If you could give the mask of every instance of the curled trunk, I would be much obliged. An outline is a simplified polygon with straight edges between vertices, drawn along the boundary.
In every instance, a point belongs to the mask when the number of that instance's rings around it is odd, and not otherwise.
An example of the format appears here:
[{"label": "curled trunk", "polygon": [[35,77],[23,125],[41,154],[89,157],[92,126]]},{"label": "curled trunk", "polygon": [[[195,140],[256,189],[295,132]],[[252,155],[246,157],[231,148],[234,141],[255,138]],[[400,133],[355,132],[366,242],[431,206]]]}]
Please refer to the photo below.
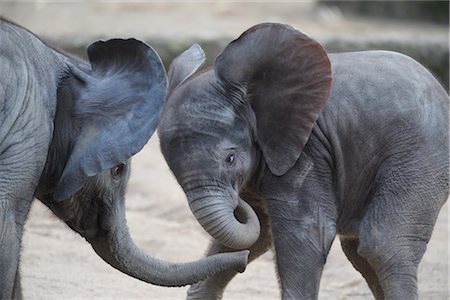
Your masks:
[{"label": "curled trunk", "polygon": [[213,237],[229,248],[236,249],[246,249],[255,243],[259,236],[260,230],[260,225],[257,215],[249,205],[237,195],[234,192],[229,195],[210,195],[206,196],[198,194],[188,193],[189,205],[194,215],[205,230]]}]

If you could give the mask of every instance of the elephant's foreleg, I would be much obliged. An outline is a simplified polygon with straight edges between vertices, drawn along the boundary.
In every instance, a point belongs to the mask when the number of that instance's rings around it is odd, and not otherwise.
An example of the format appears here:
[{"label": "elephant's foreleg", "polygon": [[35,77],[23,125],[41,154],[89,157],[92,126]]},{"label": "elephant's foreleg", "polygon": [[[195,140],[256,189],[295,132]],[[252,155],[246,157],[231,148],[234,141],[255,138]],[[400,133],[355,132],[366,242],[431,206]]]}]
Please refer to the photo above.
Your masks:
[{"label": "elephant's foreleg", "polygon": [[276,260],[280,281],[282,296],[284,300],[290,299],[297,300],[318,298],[319,286],[323,268],[332,243],[336,235],[337,210],[336,205],[336,198],[332,188],[333,183],[328,164],[320,160],[316,162],[304,152],[297,168],[292,169],[287,175],[280,177],[271,176],[266,178],[262,194],[266,196],[272,227],[273,240],[276,256]]},{"label": "elephant's foreleg", "polygon": [[0,160],[0,192],[0,299],[21,299],[20,284],[20,277],[18,273],[19,266],[21,242],[23,233],[23,228],[32,202],[34,190],[39,177],[34,175],[29,169],[24,169],[22,165],[29,166],[33,166],[33,158],[15,157],[15,153],[23,153],[17,148],[11,147],[1,155],[8,156],[15,159],[5,160]]},{"label": "elephant's foreleg", "polygon": [[0,200],[0,276],[0,299],[9,299],[16,296],[14,292],[17,283],[15,283],[18,270],[20,246],[20,243],[22,231],[15,221],[15,217],[8,208],[5,200]]},{"label": "elephant's foreleg", "polygon": [[335,230],[331,223],[324,222],[320,222],[319,218],[312,219],[307,216],[301,216],[298,220],[276,216],[272,216],[272,226],[278,271],[281,287],[282,299],[286,300],[316,299],[318,298],[319,286],[323,268],[333,240],[335,236]]},{"label": "elephant's foreleg", "polygon": [[18,267],[15,278],[14,282],[13,295],[13,299],[15,300],[19,300],[23,299],[22,294],[21,282],[20,271],[20,267]]},{"label": "elephant's foreleg", "polygon": [[[201,282],[195,284],[191,286],[187,293],[187,299],[206,299],[210,300],[217,299],[222,299],[224,290],[233,277],[238,273],[233,270],[227,270],[220,273]],[[261,227],[260,235],[255,244],[250,247],[249,262],[254,260],[269,250],[272,244],[271,236],[270,221],[267,213],[265,207],[257,206],[252,206],[258,216]],[[211,255],[224,252],[235,251],[235,250],[225,247],[214,239],[208,248],[207,255]]]}]

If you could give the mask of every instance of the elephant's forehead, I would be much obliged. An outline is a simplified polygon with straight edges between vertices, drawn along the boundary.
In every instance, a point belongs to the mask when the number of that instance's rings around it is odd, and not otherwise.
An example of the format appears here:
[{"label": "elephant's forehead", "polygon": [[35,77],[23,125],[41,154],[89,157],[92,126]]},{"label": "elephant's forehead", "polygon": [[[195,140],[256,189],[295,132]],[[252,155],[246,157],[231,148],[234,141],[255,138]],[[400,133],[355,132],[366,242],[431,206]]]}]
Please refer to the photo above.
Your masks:
[{"label": "elephant's forehead", "polygon": [[203,115],[194,121],[188,122],[181,126],[181,123],[172,127],[172,130],[166,130],[160,135],[162,148],[171,159],[176,160],[183,157],[185,158],[200,153],[203,155],[214,156],[219,155],[224,150],[236,147],[244,143],[244,141],[248,140],[247,131],[242,129],[244,122],[238,118],[233,118],[234,121],[229,124],[222,119],[212,118]]},{"label": "elephant's forehead", "polygon": [[201,165],[204,166],[209,165],[214,166],[215,161],[219,160],[224,149],[230,148],[233,144],[232,142],[225,138],[220,138],[220,136],[206,132],[201,133],[199,132],[188,134],[180,135],[176,138],[166,141],[166,143],[161,143],[162,147],[163,153],[170,167],[173,171],[182,169],[183,170],[187,170]]},{"label": "elephant's forehead", "polygon": [[173,99],[168,99],[174,102],[170,107],[172,113],[184,118],[193,120],[194,121],[200,118],[206,118],[216,120],[228,121],[229,124],[234,120],[235,114],[232,107],[226,100],[209,89],[195,89],[191,86],[182,89],[178,94],[173,95]]},{"label": "elephant's forehead", "polygon": [[167,107],[162,119],[160,127],[164,132],[177,131],[183,130],[204,132],[203,131],[215,131],[229,130],[230,127],[234,127],[238,121],[237,119],[237,115],[233,110],[233,108],[227,105],[222,102],[213,100],[206,95],[198,94],[185,95],[185,98],[178,97],[177,102]]},{"label": "elephant's forehead", "polygon": [[210,150],[218,148],[229,148],[236,143],[231,135],[226,131],[228,130],[218,128],[212,129],[207,126],[202,126],[204,127],[192,128],[186,127],[170,134],[166,135],[161,139],[161,143],[175,150],[190,153],[188,152]]}]

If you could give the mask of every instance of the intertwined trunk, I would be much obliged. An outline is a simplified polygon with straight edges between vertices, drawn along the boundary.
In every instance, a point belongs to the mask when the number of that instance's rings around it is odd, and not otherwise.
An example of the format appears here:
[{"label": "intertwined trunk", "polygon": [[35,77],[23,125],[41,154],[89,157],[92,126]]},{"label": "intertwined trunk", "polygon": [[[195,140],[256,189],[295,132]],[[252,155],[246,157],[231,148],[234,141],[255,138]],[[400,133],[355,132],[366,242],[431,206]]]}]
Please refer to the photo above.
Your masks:
[{"label": "intertwined trunk", "polygon": [[244,272],[247,262],[248,251],[243,251],[214,255],[194,262],[182,263],[173,263],[156,258],[146,254],[137,247],[130,236],[126,222],[124,210],[118,216],[117,225],[112,232],[105,234],[100,234],[89,240],[96,253],[104,260],[112,266],[120,271],[136,278],[152,284],[163,286],[181,286],[193,284],[224,270],[232,268],[240,272]]}]

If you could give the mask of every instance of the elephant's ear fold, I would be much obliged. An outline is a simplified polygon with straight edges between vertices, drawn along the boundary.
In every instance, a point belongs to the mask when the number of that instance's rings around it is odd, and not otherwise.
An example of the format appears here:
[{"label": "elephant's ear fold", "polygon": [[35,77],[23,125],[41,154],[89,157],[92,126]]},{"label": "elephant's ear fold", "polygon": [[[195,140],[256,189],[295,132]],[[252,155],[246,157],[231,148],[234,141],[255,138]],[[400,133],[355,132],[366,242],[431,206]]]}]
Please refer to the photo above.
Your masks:
[{"label": "elephant's ear fold", "polygon": [[73,106],[70,120],[77,128],[78,134],[72,145],[68,159],[54,195],[55,200],[61,200],[65,199],[77,191],[88,178],[127,160],[142,149],[154,132],[158,123],[167,89],[167,79],[164,67],[157,53],[146,44],[134,39],[113,39],[105,42],[101,41],[91,44],[87,50],[92,69],[84,71],[72,65],[67,85],[59,88],[66,91],[64,96],[72,99]]},{"label": "elephant's ear fold", "polygon": [[257,139],[266,161],[272,173],[278,176],[285,174],[297,161],[310,135],[313,125],[328,102],[332,79],[330,62],[326,52],[318,43],[301,32],[288,25],[268,23],[263,23],[250,28],[237,39],[231,42],[216,59],[214,64],[215,74],[226,89],[234,90],[232,95],[244,95],[244,101],[249,101],[255,113],[257,124]]},{"label": "elephant's ear fold", "polygon": [[197,44],[195,44],[174,59],[169,68],[168,74],[169,82],[169,93],[172,91],[190,77],[204,64],[205,60],[205,54],[201,47]]}]

